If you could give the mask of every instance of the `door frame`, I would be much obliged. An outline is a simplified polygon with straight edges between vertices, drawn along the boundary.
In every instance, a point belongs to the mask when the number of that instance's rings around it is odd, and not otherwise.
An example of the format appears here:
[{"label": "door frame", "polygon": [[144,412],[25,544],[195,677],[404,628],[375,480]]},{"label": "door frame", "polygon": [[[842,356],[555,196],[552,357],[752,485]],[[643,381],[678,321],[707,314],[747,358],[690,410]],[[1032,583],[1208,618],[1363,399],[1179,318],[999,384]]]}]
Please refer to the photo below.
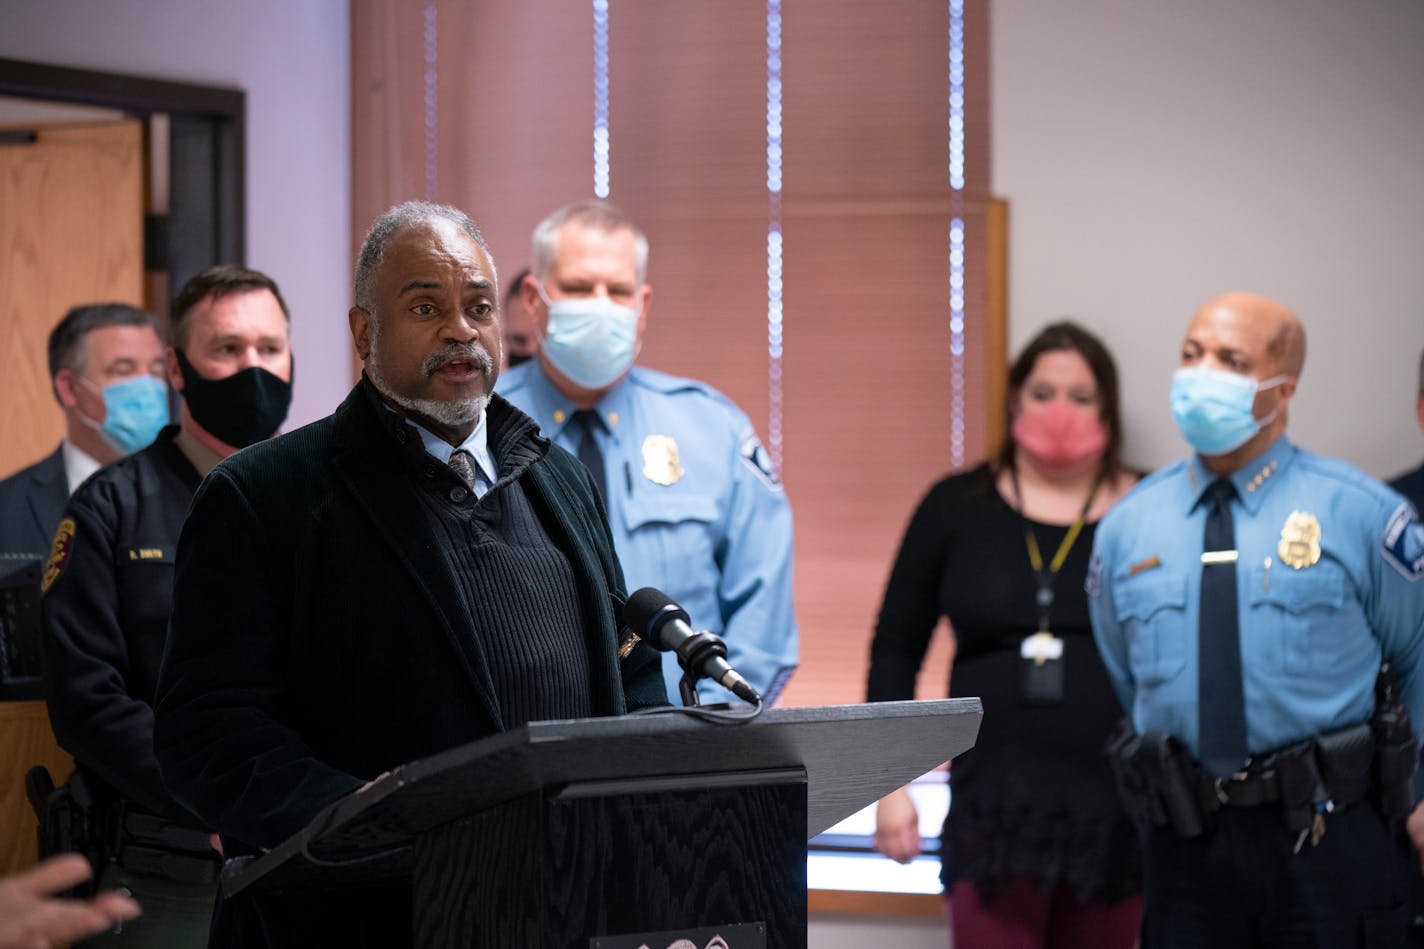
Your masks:
[{"label": "door frame", "polygon": [[0,95],[111,108],[142,117],[163,113],[204,131],[207,141],[192,149],[170,145],[170,178],[176,187],[181,180],[187,183],[185,194],[200,196],[198,201],[170,209],[165,230],[168,236],[156,250],[163,254],[164,266],[149,268],[168,271],[172,286],[178,286],[212,263],[245,263],[245,93],[240,89],[194,84],[0,58]]}]

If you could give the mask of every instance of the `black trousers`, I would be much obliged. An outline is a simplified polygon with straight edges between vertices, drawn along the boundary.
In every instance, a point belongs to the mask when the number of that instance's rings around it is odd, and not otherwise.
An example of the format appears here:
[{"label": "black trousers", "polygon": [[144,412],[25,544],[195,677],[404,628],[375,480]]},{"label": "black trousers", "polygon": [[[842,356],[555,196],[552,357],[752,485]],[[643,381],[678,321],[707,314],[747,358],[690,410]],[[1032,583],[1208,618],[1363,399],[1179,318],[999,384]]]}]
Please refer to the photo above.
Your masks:
[{"label": "black trousers", "polygon": [[1407,905],[1410,918],[1408,946],[1412,949],[1424,949],[1424,876],[1421,872],[1420,859],[1406,835],[1401,829],[1400,833],[1404,838],[1404,848],[1410,856],[1407,862],[1406,876],[1408,883]]},{"label": "black trousers", "polygon": [[1223,809],[1217,812],[1214,829],[1199,838],[1181,838],[1162,828],[1150,828],[1145,839],[1145,884],[1144,949],[1277,949],[1402,949],[1406,944],[1406,853],[1397,828],[1391,829],[1372,805],[1360,804],[1326,816],[1326,832],[1316,847],[1307,840],[1298,854],[1293,851],[1298,837],[1287,828],[1279,805]]}]

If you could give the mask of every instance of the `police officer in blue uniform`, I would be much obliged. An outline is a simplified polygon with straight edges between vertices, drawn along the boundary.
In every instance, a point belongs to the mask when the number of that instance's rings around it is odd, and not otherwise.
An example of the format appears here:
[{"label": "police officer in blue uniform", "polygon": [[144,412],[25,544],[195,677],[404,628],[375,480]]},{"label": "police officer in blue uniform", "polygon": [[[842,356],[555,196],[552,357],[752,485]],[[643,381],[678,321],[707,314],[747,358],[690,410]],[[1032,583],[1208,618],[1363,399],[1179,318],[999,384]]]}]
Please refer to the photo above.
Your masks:
[{"label": "police officer in blue uniform", "polygon": [[[1403,946],[1404,851],[1398,823],[1415,803],[1407,784],[1418,758],[1415,743],[1401,728],[1402,710],[1424,722],[1424,529],[1404,498],[1347,464],[1304,452],[1285,437],[1288,409],[1304,363],[1305,335],[1298,319],[1280,304],[1257,295],[1236,293],[1214,299],[1197,312],[1187,331],[1172,389],[1172,415],[1196,454],[1147,478],[1102,520],[1087,584],[1096,640],[1132,727],[1110,750],[1128,806],[1147,824],[1144,946]],[[1402,703],[1387,694],[1376,702],[1380,664],[1388,663]]]},{"label": "police officer in blue uniform", "polygon": [[[646,281],[647,240],[640,228],[621,212],[602,202],[582,202],[558,209],[534,229],[531,274],[522,285],[522,300],[543,336],[537,358],[502,375],[497,391],[536,420],[546,435],[582,459],[601,491],[629,590],[650,586],[663,590],[689,612],[694,625],[726,639],[729,662],[771,703],[798,664],[798,637],[792,602],[792,515],[785,493],[747,415],[706,383],[632,366],[643,339],[652,288]],[[663,659],[669,695],[677,695],[681,672],[671,653]],[[704,701],[726,701],[730,695],[706,681],[698,689]]]}]

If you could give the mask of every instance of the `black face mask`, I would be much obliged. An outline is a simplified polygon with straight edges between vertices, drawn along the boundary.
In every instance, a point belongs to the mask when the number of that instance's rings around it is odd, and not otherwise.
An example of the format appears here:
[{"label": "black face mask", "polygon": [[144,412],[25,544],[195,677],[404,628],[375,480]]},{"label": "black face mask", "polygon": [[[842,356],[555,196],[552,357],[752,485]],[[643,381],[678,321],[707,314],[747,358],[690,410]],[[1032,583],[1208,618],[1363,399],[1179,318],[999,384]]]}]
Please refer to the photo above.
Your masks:
[{"label": "black face mask", "polygon": [[511,368],[530,360],[533,356],[525,354],[511,354],[507,356],[508,366]]},{"label": "black face mask", "polygon": [[190,364],[182,350],[175,350],[184,383],[183,396],[193,419],[208,432],[224,443],[235,448],[243,448],[272,436],[286,419],[291,400],[291,383],[260,367],[250,367],[226,378],[212,379],[203,376]]}]

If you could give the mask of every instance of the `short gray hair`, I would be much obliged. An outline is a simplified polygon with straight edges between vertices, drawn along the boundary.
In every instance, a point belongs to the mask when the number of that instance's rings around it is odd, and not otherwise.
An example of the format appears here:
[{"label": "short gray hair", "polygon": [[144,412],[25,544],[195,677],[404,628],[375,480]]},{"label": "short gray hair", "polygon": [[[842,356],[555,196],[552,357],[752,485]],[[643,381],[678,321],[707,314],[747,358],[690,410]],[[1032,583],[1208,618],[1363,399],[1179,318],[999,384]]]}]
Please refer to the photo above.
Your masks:
[{"label": "short gray hair", "polygon": [[634,238],[637,282],[641,285],[646,282],[649,247],[645,233],[632,219],[619,209],[603,201],[587,200],[563,206],[556,210],[538,224],[533,231],[530,271],[542,283],[549,277],[558,249],[559,233],[568,223],[576,223],[584,227],[608,233],[624,230],[630,231]]},{"label": "short gray hair", "polygon": [[387,246],[395,234],[407,228],[422,225],[434,220],[442,220],[453,224],[470,236],[489,258],[492,276],[498,283],[493,257],[478,227],[468,215],[453,206],[421,201],[410,201],[392,207],[377,218],[363,240],[356,262],[354,281],[354,303],[374,316],[373,282]]}]

